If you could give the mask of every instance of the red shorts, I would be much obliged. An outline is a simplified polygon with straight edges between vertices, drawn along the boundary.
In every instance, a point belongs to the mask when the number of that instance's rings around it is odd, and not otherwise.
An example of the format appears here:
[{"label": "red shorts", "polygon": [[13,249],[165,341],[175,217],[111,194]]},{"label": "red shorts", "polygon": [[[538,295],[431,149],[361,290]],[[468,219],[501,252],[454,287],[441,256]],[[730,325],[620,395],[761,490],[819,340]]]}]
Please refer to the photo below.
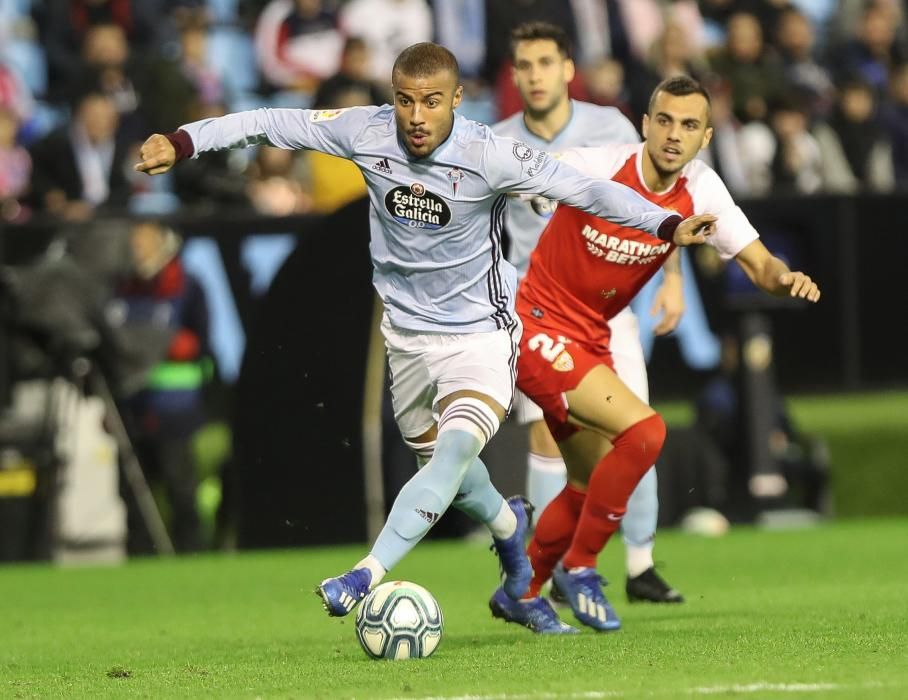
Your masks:
[{"label": "red shorts", "polygon": [[533,324],[524,316],[524,329],[519,348],[517,379],[517,387],[542,409],[547,424],[555,440],[561,441],[578,431],[579,427],[568,422],[567,392],[576,388],[589,371],[598,365],[604,365],[614,370],[612,356],[607,346],[597,344],[593,346],[576,341],[553,329]]}]

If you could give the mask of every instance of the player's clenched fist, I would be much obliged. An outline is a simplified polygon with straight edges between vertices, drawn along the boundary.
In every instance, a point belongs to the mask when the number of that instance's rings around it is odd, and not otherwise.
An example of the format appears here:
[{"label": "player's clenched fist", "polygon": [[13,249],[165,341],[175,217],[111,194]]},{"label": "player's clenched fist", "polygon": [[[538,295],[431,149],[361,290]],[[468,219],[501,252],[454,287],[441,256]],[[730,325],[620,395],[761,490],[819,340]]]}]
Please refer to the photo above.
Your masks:
[{"label": "player's clenched fist", "polygon": [[674,232],[673,239],[674,244],[679,247],[702,244],[706,242],[708,236],[714,232],[717,218],[707,213],[688,217],[678,225]]},{"label": "player's clenched fist", "polygon": [[153,134],[142,145],[140,151],[141,161],[134,166],[135,171],[144,172],[153,175],[165,173],[173,166],[176,160],[176,151],[172,143],[164,136],[160,134]]},{"label": "player's clenched fist", "polygon": [[790,296],[802,298],[812,302],[817,302],[821,294],[817,284],[805,273],[797,271],[791,271],[782,274],[779,278],[779,283],[784,287],[788,287]]}]

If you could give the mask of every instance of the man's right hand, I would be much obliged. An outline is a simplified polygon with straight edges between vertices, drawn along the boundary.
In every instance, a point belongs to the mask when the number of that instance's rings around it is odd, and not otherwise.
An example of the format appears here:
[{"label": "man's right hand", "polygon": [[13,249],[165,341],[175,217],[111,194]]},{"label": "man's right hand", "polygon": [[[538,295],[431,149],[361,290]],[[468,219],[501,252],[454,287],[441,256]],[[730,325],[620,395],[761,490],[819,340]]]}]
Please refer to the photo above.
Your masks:
[{"label": "man's right hand", "polygon": [[708,236],[714,233],[717,219],[714,215],[708,214],[703,214],[689,217],[680,223],[675,230],[673,236],[673,243],[677,246],[682,247],[702,244],[706,242]]},{"label": "man's right hand", "polygon": [[171,169],[176,161],[176,152],[174,146],[166,136],[159,134],[153,134],[142,145],[140,151],[141,162],[135,165],[134,169],[139,172],[144,172],[150,175],[155,175],[164,173]]}]

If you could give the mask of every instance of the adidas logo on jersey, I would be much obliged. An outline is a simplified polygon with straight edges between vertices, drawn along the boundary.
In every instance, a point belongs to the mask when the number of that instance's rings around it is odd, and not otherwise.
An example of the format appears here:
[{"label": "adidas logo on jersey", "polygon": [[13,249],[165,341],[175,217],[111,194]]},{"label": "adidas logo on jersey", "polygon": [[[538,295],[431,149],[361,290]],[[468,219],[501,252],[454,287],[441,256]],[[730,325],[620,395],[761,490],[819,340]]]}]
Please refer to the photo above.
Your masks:
[{"label": "adidas logo on jersey", "polygon": [[387,158],[382,158],[375,163],[372,167],[372,169],[388,174],[392,174],[391,166]]}]

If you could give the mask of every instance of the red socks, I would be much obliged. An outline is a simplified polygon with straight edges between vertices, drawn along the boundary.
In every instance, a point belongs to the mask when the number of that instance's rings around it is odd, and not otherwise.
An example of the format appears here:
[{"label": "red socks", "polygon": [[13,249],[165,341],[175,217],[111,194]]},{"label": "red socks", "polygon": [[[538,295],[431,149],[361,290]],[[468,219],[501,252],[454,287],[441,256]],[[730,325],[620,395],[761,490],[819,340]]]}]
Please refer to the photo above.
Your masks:
[{"label": "red socks", "polygon": [[[655,414],[631,426],[613,440],[613,448],[595,467],[588,486],[587,496],[570,547],[564,556],[563,562],[566,569],[578,567],[595,567],[598,554],[605,546],[609,538],[619,527],[626,510],[628,499],[644,474],[656,461],[662,448],[667,430],[661,416]],[[532,551],[530,555],[535,569]]]},{"label": "red socks", "polygon": [[533,569],[533,578],[524,599],[539,597],[541,588],[550,577],[555,566],[570,545],[586,498],[586,493],[568,483],[564,488],[549,504],[542,513],[537,523],[534,535],[527,550]]}]

